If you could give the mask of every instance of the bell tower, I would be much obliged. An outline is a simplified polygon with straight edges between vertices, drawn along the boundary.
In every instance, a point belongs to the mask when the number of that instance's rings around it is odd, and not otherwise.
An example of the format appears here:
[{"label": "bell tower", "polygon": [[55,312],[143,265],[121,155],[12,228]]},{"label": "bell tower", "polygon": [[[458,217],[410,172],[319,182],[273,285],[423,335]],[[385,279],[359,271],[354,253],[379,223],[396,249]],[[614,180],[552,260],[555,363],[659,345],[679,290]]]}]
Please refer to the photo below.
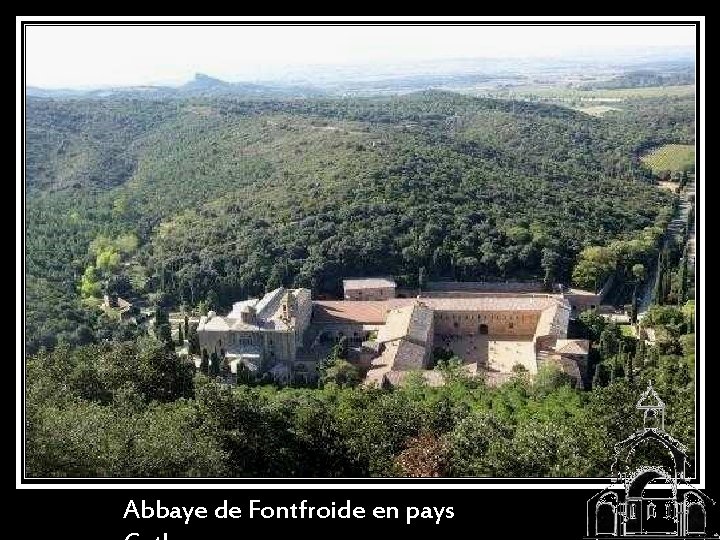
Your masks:
[{"label": "bell tower", "polygon": [[644,412],[644,429],[659,429],[664,431],[664,419],[665,405],[653,387],[650,381],[647,388],[641,396],[637,404],[636,408]]},{"label": "bell tower", "polygon": [[283,296],[281,304],[281,319],[289,326],[296,316],[296,300],[292,292],[292,291],[287,290]]}]

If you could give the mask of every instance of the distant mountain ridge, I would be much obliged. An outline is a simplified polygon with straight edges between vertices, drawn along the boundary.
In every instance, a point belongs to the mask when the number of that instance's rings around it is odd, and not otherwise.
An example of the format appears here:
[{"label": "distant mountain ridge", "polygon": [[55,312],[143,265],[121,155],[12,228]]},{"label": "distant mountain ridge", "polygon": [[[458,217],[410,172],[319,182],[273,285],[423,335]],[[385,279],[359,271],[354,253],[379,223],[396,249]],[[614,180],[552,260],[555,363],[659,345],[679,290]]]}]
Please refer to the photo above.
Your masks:
[{"label": "distant mountain ridge", "polygon": [[229,82],[198,72],[193,79],[178,87],[146,85],[112,87],[100,89],[48,89],[31,86],[26,86],[26,95],[30,97],[53,98],[93,97],[97,98],[118,97],[147,97],[154,98],[231,96],[254,97],[280,97],[284,98],[295,97],[317,97],[325,95],[324,91],[314,87],[305,85],[279,84],[275,85],[244,82]]}]

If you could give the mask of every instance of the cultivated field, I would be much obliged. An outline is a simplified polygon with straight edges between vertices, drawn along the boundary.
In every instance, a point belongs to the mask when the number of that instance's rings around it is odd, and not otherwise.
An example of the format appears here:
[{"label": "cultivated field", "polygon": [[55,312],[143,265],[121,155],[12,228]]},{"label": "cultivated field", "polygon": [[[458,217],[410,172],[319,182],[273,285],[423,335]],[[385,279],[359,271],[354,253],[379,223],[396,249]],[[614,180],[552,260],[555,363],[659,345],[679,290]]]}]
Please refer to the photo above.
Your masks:
[{"label": "cultivated field", "polygon": [[526,85],[528,86],[518,86],[508,89],[506,93],[527,96],[535,96],[547,98],[570,99],[577,99],[585,101],[620,101],[625,99],[670,96],[686,96],[693,95],[695,91],[695,85],[666,86],[646,87],[622,89],[581,90],[576,88],[565,88],[557,86]]},{"label": "cultivated field", "polygon": [[586,114],[599,117],[602,116],[606,113],[614,110],[618,110],[617,108],[608,106],[598,105],[599,106],[580,107],[576,109]]},{"label": "cultivated field", "polygon": [[667,144],[657,148],[641,158],[643,162],[651,168],[656,173],[663,171],[681,171],[691,168],[695,160],[695,149],[694,145]]}]

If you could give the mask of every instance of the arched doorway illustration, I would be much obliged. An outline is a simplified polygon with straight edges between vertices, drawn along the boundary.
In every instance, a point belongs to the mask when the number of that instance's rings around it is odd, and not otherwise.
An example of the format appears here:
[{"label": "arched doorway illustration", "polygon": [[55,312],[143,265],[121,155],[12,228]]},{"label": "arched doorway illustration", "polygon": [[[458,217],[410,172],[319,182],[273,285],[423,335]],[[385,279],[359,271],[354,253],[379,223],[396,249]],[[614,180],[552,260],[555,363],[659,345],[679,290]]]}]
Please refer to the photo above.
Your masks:
[{"label": "arched doorway illustration", "polygon": [[700,535],[705,534],[706,530],[706,515],[704,505],[698,496],[693,493],[687,493],[685,496],[685,514],[686,534],[691,535],[695,534]]},{"label": "arched doorway illustration", "polygon": [[598,502],[596,506],[596,519],[595,530],[597,535],[602,535],[615,536],[617,533],[617,495],[613,493],[606,493]]}]

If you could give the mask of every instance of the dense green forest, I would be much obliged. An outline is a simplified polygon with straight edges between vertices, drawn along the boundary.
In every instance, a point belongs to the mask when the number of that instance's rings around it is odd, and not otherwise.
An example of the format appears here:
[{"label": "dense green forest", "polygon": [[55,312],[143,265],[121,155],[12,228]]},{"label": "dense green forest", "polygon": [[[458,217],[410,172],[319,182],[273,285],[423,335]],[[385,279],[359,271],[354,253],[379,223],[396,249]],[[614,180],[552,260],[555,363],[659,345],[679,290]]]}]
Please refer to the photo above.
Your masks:
[{"label": "dense green forest", "polygon": [[628,336],[592,312],[575,329],[592,340],[592,392],[575,391],[563,374],[547,368],[531,383],[522,376],[496,389],[462,376],[452,360],[442,366],[445,386],[431,389],[418,380],[395,390],[365,389],[326,378],[317,389],[247,384],[224,388],[198,373],[143,328],[100,309],[100,296],[108,291],[148,308],[224,309],[237,299],[282,285],[311,287],[315,294],[337,294],[344,275],[393,274],[404,285],[414,285],[419,276],[465,280],[540,279],[597,288],[611,274],[632,281],[659,258],[668,261],[662,303],[675,304],[693,295],[683,285],[680,254],[658,254],[678,197],[655,186],[655,178],[638,157],[661,144],[694,144],[694,102],[687,98],[636,99],[599,118],[553,105],[475,98],[440,91],[396,97],[271,100],[215,97],[178,99],[28,99],[26,113],[25,327],[26,333],[27,473],[34,476],[529,476],[606,476],[612,459],[612,445],[641,425],[633,405],[650,379],[669,406],[668,430],[686,444],[694,440],[694,322],[692,305],[654,307],[646,323],[658,331],[654,346]]},{"label": "dense green forest", "polygon": [[[651,185],[652,175],[637,159],[643,149],[668,142],[692,142],[693,101],[676,98],[630,101],[623,110],[599,119],[556,106],[466,97],[450,93],[428,92],[401,97],[273,101],[221,99],[167,100],[27,100],[26,269],[26,342],[29,353],[64,342],[77,345],[111,339],[126,339],[133,329],[107,320],[91,303],[111,278],[123,278],[124,294],[146,299],[160,292],[170,305],[209,303],[223,309],[233,300],[282,284],[310,286],[318,293],[337,293],[342,276],[389,272],[411,286],[423,266],[430,278],[483,279],[549,279],[569,283],[582,250],[620,240],[642,242],[640,250],[622,264],[630,265],[654,259],[657,240],[671,213],[672,197]],[[576,284],[593,288],[607,270],[607,262],[590,259]],[[109,245],[130,235],[138,240],[128,250]],[[101,254],[92,244],[107,244]]]}]

